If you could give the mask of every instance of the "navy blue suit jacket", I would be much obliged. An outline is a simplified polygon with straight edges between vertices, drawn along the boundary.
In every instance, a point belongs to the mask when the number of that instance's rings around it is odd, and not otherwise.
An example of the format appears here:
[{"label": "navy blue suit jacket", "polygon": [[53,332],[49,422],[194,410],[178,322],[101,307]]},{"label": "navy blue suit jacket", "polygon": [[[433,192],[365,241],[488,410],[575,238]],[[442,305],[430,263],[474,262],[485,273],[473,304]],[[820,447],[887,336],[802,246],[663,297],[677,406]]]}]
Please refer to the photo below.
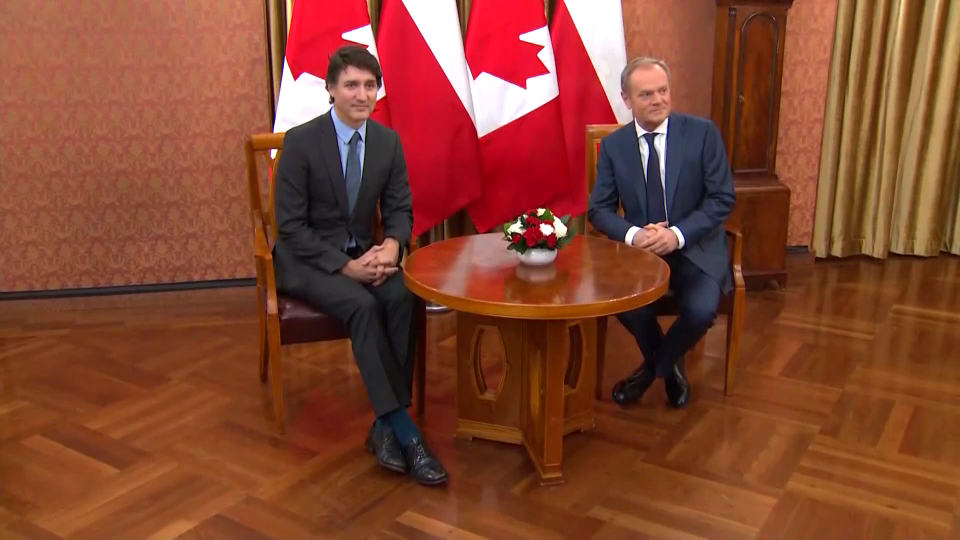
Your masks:
[{"label": "navy blue suit jacket", "polygon": [[[681,253],[716,281],[725,294],[733,288],[724,223],[733,209],[736,197],[730,168],[721,135],[715,125],[708,119],[672,112],[667,129],[665,171],[665,194],[669,225],[678,227],[686,242]],[[631,122],[602,139],[599,150],[596,181],[588,204],[588,218],[595,228],[612,239],[623,242],[630,227],[647,225],[645,177],[635,123]],[[618,216],[618,202],[623,205],[624,217]]]}]

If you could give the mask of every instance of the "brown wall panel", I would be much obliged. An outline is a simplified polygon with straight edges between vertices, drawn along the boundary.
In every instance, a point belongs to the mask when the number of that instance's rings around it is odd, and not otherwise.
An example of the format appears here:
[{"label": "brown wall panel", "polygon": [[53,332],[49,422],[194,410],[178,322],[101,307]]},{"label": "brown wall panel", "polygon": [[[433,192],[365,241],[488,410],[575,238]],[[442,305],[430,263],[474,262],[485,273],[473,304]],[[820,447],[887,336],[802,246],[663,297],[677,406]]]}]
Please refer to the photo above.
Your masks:
[{"label": "brown wall panel", "polygon": [[248,132],[270,128],[262,3],[219,0],[86,0],[78,3],[55,0],[8,1],[0,21],[0,193],[0,292],[252,277],[249,224],[243,172],[242,139]]}]

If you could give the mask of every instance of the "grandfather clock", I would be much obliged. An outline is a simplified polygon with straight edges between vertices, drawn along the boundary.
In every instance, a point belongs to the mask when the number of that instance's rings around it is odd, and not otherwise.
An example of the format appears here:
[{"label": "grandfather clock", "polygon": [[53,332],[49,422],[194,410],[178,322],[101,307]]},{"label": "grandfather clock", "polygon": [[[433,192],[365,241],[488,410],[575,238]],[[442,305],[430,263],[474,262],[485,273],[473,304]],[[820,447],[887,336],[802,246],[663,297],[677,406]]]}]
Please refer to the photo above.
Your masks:
[{"label": "grandfather clock", "polygon": [[793,0],[717,0],[715,53],[711,117],[722,133],[735,183],[737,202],[728,222],[738,227],[743,236],[743,273],[749,289],[775,281],[782,287],[786,285],[786,250],[790,189],[778,180],[776,172],[777,141],[787,13]]}]

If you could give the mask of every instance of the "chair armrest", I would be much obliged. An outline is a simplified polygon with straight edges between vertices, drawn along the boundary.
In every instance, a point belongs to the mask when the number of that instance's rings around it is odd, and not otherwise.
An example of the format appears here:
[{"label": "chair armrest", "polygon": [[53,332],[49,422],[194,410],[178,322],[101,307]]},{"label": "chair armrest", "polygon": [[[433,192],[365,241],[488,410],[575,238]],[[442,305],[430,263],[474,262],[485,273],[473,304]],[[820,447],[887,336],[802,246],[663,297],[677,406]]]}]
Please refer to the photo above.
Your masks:
[{"label": "chair armrest", "polygon": [[735,288],[740,289],[745,288],[745,283],[742,271],[742,258],[743,240],[740,231],[726,225],[725,230],[731,244],[731,258],[732,272]]},{"label": "chair armrest", "polygon": [[263,292],[264,296],[266,312],[273,315],[278,314],[278,306],[275,273],[271,251],[266,236],[263,221],[263,216],[259,210],[254,210],[251,215],[254,226],[254,254],[256,263],[257,285]]}]

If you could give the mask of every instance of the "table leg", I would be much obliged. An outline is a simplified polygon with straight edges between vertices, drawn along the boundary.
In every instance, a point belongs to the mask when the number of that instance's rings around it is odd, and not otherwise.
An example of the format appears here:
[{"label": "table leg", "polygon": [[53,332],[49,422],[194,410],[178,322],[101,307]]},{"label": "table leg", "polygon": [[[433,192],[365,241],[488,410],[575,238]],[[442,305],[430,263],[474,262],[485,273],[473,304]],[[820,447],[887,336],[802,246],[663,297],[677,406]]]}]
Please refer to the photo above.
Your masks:
[{"label": "table leg", "polygon": [[[593,410],[596,375],[596,320],[555,321],[506,319],[458,313],[458,346],[457,437],[474,437],[524,445],[538,472],[542,485],[563,483],[561,467],[563,436],[573,431],[592,428],[594,424]],[[505,366],[498,388],[488,388],[483,379],[479,351],[480,340],[486,330],[498,334]]]}]

